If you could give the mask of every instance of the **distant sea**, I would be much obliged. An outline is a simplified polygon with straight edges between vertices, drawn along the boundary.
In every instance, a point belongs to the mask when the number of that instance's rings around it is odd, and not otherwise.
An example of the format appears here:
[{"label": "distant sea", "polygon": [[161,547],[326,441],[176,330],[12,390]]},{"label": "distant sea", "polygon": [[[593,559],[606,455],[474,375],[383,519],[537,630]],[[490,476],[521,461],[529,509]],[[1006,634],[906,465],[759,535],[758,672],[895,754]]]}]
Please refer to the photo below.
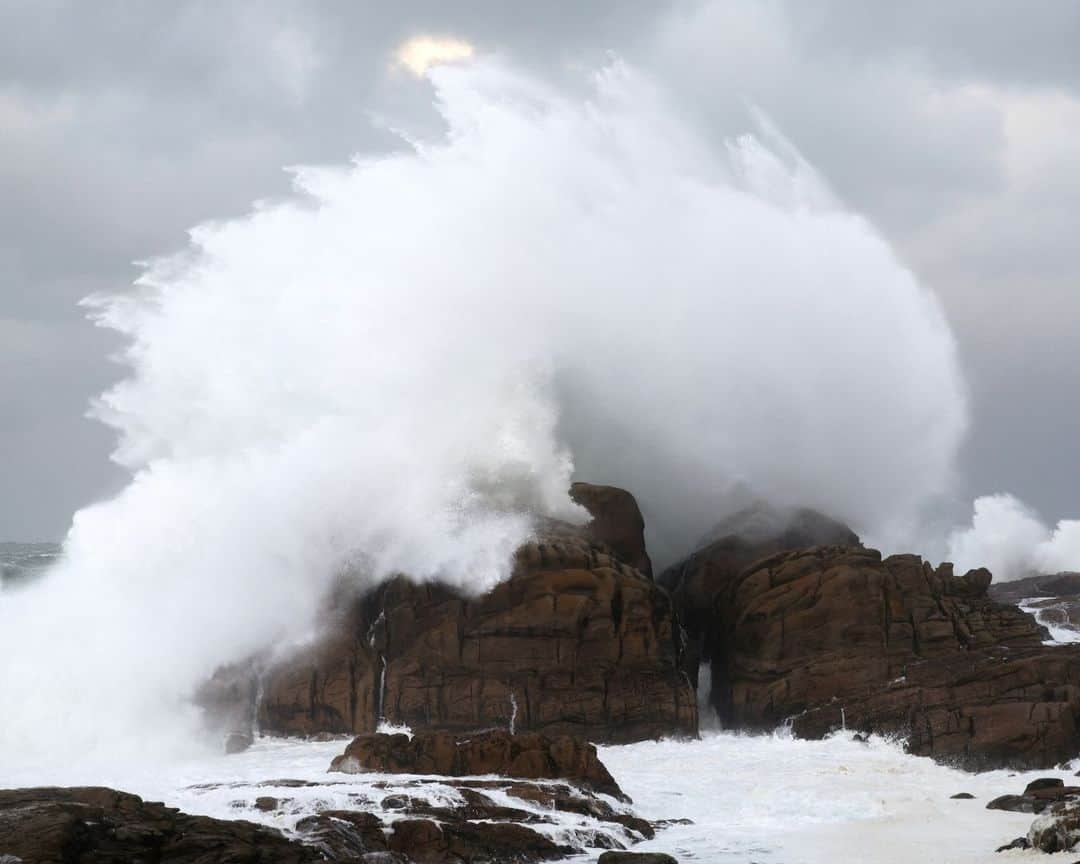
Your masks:
[{"label": "distant sea", "polygon": [[42,573],[60,558],[61,546],[54,543],[34,543],[0,542],[0,589],[5,589],[26,583]]}]

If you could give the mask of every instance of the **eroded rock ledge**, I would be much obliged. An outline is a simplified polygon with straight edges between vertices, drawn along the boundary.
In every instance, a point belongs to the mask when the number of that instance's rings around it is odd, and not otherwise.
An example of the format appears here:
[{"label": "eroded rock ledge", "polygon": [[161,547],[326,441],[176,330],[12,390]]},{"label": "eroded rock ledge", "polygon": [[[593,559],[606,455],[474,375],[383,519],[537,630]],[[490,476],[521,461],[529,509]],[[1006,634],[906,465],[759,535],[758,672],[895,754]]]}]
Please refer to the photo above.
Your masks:
[{"label": "eroded rock ledge", "polygon": [[816,738],[840,727],[904,736],[912,752],[972,768],[995,766],[1046,767],[1074,757],[1080,748],[1080,646],[1043,646],[1046,633],[1027,612],[987,597],[991,574],[979,569],[958,578],[947,564],[935,569],[913,554],[882,558],[876,550],[845,547],[817,547],[773,555],[746,568],[714,599],[721,632],[713,653],[713,701],[726,723],[742,728],[772,728],[788,720],[797,734]]}]

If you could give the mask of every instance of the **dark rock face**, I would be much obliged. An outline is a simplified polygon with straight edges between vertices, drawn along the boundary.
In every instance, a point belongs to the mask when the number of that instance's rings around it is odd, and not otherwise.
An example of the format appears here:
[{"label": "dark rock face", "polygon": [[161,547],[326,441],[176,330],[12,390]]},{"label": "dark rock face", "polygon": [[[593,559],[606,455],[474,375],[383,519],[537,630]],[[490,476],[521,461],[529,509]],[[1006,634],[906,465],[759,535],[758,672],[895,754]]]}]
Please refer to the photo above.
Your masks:
[{"label": "dark rock face", "polygon": [[717,596],[748,566],[758,560],[782,551],[820,545],[862,546],[858,536],[846,525],[809,508],[787,509],[758,505],[740,511],[719,523],[710,533],[699,550],[661,574],[657,580],[670,591],[676,612],[687,633],[687,668],[695,684],[698,664],[713,654],[713,643],[720,633],[715,604]]},{"label": "dark rock face", "polygon": [[464,733],[496,726],[610,742],[625,742],[671,734],[697,734],[697,708],[694,690],[684,670],[680,631],[667,593],[638,570],[611,554],[615,546],[640,559],[645,547],[635,546],[640,515],[629,492],[575,483],[574,495],[593,509],[592,537],[605,537],[602,545],[572,526],[553,524],[518,552],[512,577],[480,597],[467,597],[442,584],[419,585],[398,577],[362,598],[337,602],[339,618],[322,643],[265,673],[258,720],[263,731],[282,734],[372,733],[380,720],[407,724],[415,730],[438,729]]},{"label": "dark rock face", "polygon": [[625,799],[620,789],[597,755],[595,746],[569,737],[549,738],[535,733],[511,734],[501,729],[458,738],[446,732],[424,733],[413,735],[376,733],[357,737],[348,746],[343,754],[333,760],[329,770],[350,773],[369,771],[388,773],[433,774],[451,777],[493,774],[511,778],[568,780],[578,786]]},{"label": "dark rock face", "polygon": [[104,788],[43,788],[0,791],[0,859],[7,855],[25,864],[127,864],[134,861],[151,861],[166,864],[200,864],[211,861],[226,861],[241,864],[301,864],[321,860],[316,851],[288,839],[273,830],[244,821],[230,821],[187,815],[158,803],[145,802],[137,796]]},{"label": "dark rock face", "polygon": [[651,561],[646,550],[644,535],[644,520],[637,503],[632,494],[621,488],[577,482],[571,485],[570,498],[590,511],[593,520],[585,527],[586,537],[609,548],[615,557],[651,578],[653,574]]},{"label": "dark rock face", "polygon": [[[429,818],[416,816],[426,807],[423,799],[412,799],[403,818],[385,824],[374,814],[357,810],[326,810],[301,819],[296,826],[297,839],[288,839],[275,830],[248,822],[188,815],[134,795],[105,788],[43,788],[0,791],[0,860],[21,864],[126,864],[143,861],[158,864],[309,864],[326,860],[378,864],[489,864],[496,862],[534,862],[565,858],[583,849],[559,844],[521,822],[540,822],[548,817],[499,805],[477,789],[461,786],[464,805],[429,809]],[[480,782],[527,800],[549,804],[551,810],[585,814],[614,826],[615,832],[577,838],[581,846],[604,842],[617,848],[653,835],[652,825],[627,813],[617,813],[602,800],[564,786],[489,780]]]},{"label": "dark rock face", "polygon": [[904,735],[912,752],[973,767],[996,765],[1046,767],[1073,757],[1080,748],[1080,649],[1042,646],[1045,632],[1028,613],[986,597],[991,574],[981,569],[957,578],[948,564],[934,570],[915,555],[899,555],[883,559],[876,550],[845,547],[819,547],[777,554],[748,567],[717,595],[716,612],[722,627],[713,658],[714,682],[713,701],[727,726],[768,730],[790,719],[796,734],[815,738],[839,727]]}]

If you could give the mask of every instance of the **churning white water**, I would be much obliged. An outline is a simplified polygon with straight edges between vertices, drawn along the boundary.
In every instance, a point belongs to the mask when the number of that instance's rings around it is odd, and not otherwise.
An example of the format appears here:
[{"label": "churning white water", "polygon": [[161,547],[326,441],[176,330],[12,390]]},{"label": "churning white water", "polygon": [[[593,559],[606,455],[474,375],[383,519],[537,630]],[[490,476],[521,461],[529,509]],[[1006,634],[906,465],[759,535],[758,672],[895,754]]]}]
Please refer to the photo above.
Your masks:
[{"label": "churning white water", "polygon": [[94,299],[93,316],[126,337],[126,378],[99,399],[94,413],[118,433],[117,460],[133,473],[125,491],[76,515],[60,566],[36,587],[0,597],[0,786],[21,764],[65,766],[190,755],[199,744],[189,694],[219,664],[274,644],[282,650],[312,635],[326,586],[345,567],[361,581],[400,571],[480,590],[501,578],[536,515],[582,518],[565,494],[572,477],[622,484],[640,496],[658,558],[681,553],[712,524],[736,484],[774,502],[822,507],[877,539],[905,538],[928,500],[948,489],[967,414],[953,339],[936,298],[916,282],[873,228],[838,202],[809,166],[779,138],[743,135],[716,149],[646,79],[618,63],[597,73],[589,98],[566,95],[495,60],[430,73],[446,137],[340,167],[299,169],[295,198],[192,230],[189,249],[149,263],[134,289]]},{"label": "churning white water", "polygon": [[[833,864],[858,861],[867,864],[972,864],[1074,860],[1018,850],[995,855],[993,850],[1028,831],[1033,815],[985,809],[986,802],[1002,794],[1018,793],[1035,776],[1056,776],[1071,782],[1071,771],[964,773],[903,753],[899,745],[875,738],[864,744],[843,733],[823,741],[799,741],[783,735],[764,736],[706,733],[700,741],[664,741],[600,748],[600,756],[632,800],[635,813],[654,820],[686,820],[661,829],[653,840],[634,845],[634,851],[666,851],[680,860],[721,864]],[[315,742],[262,738],[247,752],[231,756],[211,755],[182,764],[161,764],[151,758],[89,775],[44,776],[34,771],[8,778],[15,784],[56,780],[111,784],[190,812],[259,822],[289,832],[302,817],[322,810],[359,808],[377,813],[384,821],[402,817],[401,810],[383,810],[381,800],[398,790],[417,795],[410,775],[328,775],[328,762],[342,751],[347,741]],[[588,830],[607,830],[624,844],[628,839],[619,829],[584,817],[543,812],[554,824],[535,826],[562,843]],[[458,792],[432,778],[421,793],[433,803],[458,801]],[[269,813],[255,808],[256,797],[275,796],[281,804]],[[484,790],[504,803],[529,809],[532,805],[517,798],[503,802],[498,791]],[[594,863],[599,849],[574,860]],[[975,800],[952,800],[957,792],[970,792]]]}]

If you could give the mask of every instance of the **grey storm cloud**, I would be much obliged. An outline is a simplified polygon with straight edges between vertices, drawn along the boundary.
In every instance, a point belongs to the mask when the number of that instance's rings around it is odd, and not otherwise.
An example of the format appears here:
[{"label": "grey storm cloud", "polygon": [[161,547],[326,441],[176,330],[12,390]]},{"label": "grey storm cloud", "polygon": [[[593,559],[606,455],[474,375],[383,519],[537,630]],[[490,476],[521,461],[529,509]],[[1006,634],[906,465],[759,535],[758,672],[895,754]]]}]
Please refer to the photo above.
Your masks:
[{"label": "grey storm cloud", "polygon": [[848,201],[878,224],[919,277],[944,299],[973,392],[973,427],[963,464],[967,495],[1008,488],[1051,518],[1080,515],[1073,451],[1080,432],[1080,405],[1073,396],[1080,373],[1075,334],[1080,317],[1080,246],[1074,239],[1080,189],[1080,4],[1061,2],[719,2],[663,4],[648,2],[513,4],[489,0],[465,2],[80,3],[13,0],[0,7],[0,490],[0,539],[56,538],[64,533],[74,509],[119,487],[124,476],[108,462],[109,434],[84,416],[89,399],[122,373],[109,359],[116,342],[84,321],[79,299],[132,281],[138,259],[180,248],[191,224],[244,212],[254,200],[288,192],[287,165],[343,161],[353,154],[399,146],[372,115],[417,125],[435,122],[422,89],[396,87],[389,62],[396,44],[419,32],[456,34],[556,77],[576,66],[600,64],[610,50],[649,70],[717,140],[745,128],[748,104],[761,108]]}]

